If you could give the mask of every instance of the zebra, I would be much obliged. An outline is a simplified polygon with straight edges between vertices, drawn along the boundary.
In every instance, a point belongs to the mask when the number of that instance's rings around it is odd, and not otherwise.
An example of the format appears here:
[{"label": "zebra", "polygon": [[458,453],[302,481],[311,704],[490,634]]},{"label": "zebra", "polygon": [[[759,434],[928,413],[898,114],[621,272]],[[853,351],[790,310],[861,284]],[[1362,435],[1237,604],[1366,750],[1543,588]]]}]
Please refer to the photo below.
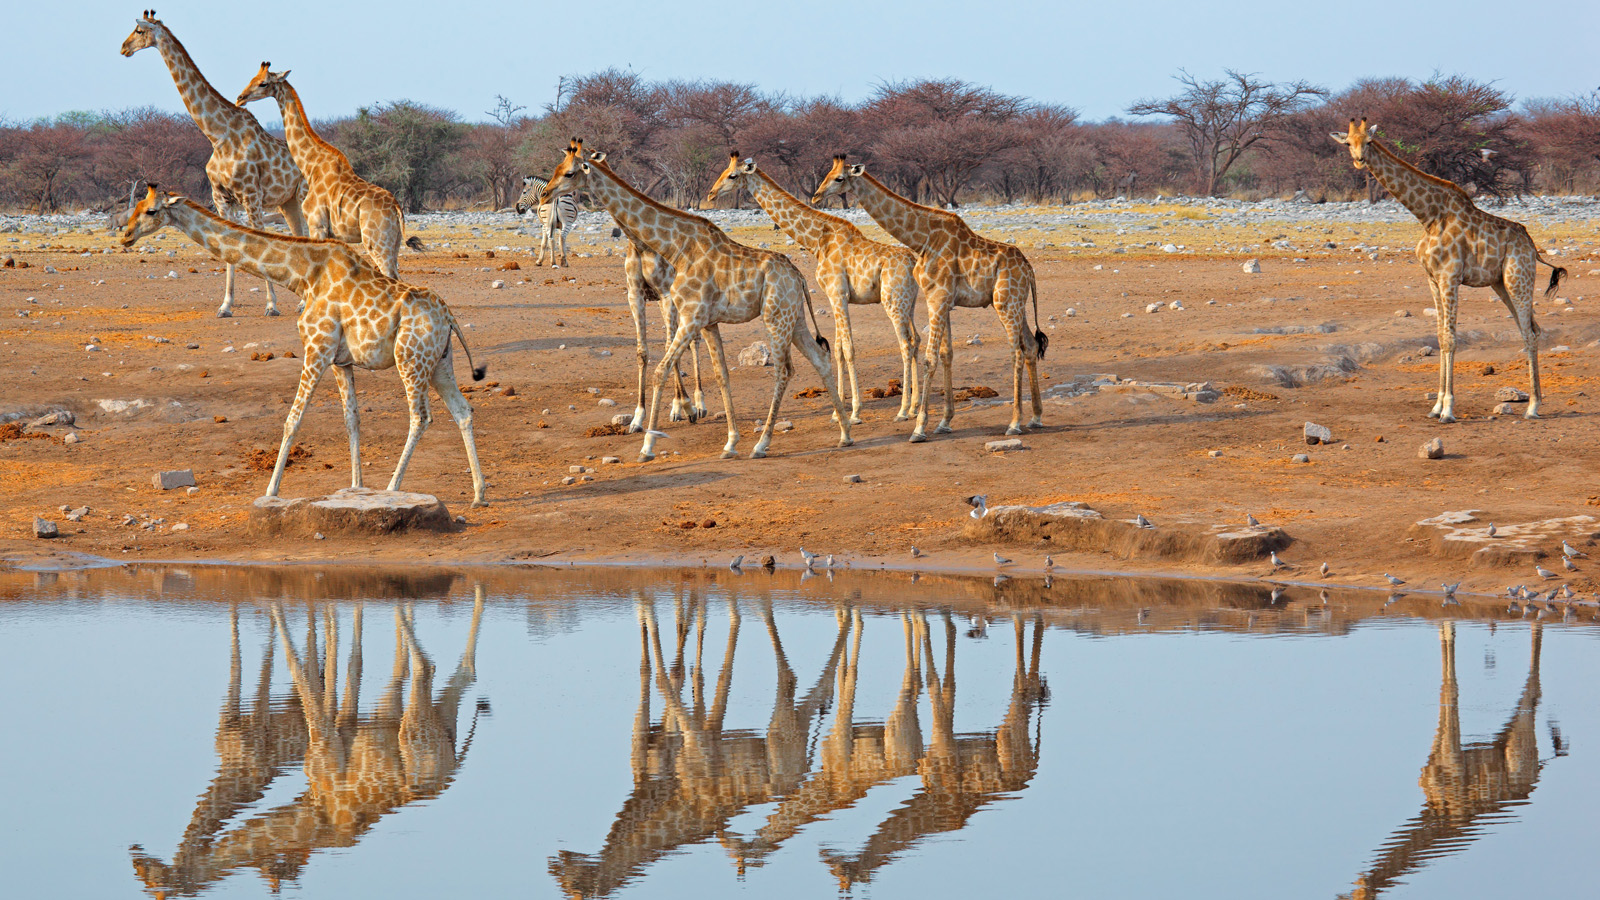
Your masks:
[{"label": "zebra", "polygon": [[[578,215],[577,203],[574,195],[568,194],[557,197],[552,203],[540,205],[537,201],[546,184],[546,180],[532,175],[523,178],[524,189],[515,206],[517,213],[521,215],[531,208],[537,208],[540,225],[540,248],[536,265],[543,266],[546,250],[550,252],[552,269],[568,265],[567,234],[574,228]],[[556,242],[559,235],[560,263],[556,263]]]}]

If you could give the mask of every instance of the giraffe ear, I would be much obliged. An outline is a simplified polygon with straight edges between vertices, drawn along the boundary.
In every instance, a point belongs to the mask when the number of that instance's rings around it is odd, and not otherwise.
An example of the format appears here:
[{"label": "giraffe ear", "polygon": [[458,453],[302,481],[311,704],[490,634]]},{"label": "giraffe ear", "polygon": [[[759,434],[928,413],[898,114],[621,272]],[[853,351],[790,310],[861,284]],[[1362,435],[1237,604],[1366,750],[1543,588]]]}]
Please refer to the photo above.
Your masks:
[{"label": "giraffe ear", "polygon": [[754,173],[756,169],[756,165],[752,159],[746,159],[743,164],[742,171],[747,174]]},{"label": "giraffe ear", "polygon": [[1342,144],[1349,144],[1348,134],[1343,132],[1330,132],[1330,137],[1334,140]]},{"label": "giraffe ear", "polygon": [[168,207],[172,207],[186,202],[187,198],[181,195],[172,195],[164,201],[163,206]]},{"label": "giraffe ear", "polygon": [[850,175],[855,176],[859,176],[865,174],[865,168],[864,164],[855,164],[847,166],[847,169]]},{"label": "giraffe ear", "polygon": [[602,151],[593,151],[589,157],[590,161],[598,163],[604,162],[606,159],[606,154]]}]

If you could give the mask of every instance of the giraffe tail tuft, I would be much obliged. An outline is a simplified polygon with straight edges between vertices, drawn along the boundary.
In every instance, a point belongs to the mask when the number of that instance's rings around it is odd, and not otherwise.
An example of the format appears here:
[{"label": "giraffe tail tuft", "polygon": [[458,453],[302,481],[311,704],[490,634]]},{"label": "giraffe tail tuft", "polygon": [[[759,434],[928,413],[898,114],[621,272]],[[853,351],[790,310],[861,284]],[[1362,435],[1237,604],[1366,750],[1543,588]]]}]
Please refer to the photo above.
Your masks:
[{"label": "giraffe tail tuft", "polygon": [[1041,326],[1037,301],[1037,288],[1036,283],[1030,285],[1030,293],[1032,298],[1036,328],[1034,335],[1036,341],[1037,359],[1043,360],[1049,344],[1049,338]]},{"label": "giraffe tail tuft", "polygon": [[[828,340],[823,336],[817,320],[808,287],[805,282],[804,276],[800,276],[800,282],[805,299],[806,307],[811,319],[814,332],[814,339],[820,348],[826,353],[831,352],[831,346]],[[798,276],[798,268],[796,272]]]},{"label": "giraffe tail tuft", "polygon": [[[487,364],[481,367],[473,365],[471,354],[464,335],[453,315],[450,315],[450,329],[460,342],[471,370],[473,382],[482,381],[486,376]],[[449,352],[447,344],[445,354]]]},{"label": "giraffe tail tuft", "polygon": [[416,252],[425,252],[427,248],[420,238],[413,234],[405,240],[405,246]]},{"label": "giraffe tail tuft", "polygon": [[1551,278],[1545,293],[1547,297],[1551,296],[1555,293],[1564,277],[1568,274],[1565,268],[1552,265],[1552,273]]}]

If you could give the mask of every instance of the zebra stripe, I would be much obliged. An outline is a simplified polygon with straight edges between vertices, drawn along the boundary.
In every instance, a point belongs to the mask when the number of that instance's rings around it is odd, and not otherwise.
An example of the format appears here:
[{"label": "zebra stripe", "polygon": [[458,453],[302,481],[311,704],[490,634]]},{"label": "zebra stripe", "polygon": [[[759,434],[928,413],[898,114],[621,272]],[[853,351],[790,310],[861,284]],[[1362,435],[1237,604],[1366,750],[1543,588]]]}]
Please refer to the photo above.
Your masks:
[{"label": "zebra stripe", "polygon": [[523,208],[536,207],[542,227],[549,233],[552,213],[556,216],[563,233],[569,233],[574,228],[578,215],[576,197],[572,194],[564,194],[549,204],[538,204],[538,199],[547,185],[547,181],[535,176],[528,176],[524,178],[525,188],[518,202],[518,206]]}]

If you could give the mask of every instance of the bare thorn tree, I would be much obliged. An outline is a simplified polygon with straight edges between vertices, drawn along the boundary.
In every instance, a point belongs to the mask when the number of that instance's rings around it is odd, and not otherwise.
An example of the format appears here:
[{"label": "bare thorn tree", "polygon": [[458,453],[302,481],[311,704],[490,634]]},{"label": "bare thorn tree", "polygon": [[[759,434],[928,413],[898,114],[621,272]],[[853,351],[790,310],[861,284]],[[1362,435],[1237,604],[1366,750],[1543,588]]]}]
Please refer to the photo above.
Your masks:
[{"label": "bare thorn tree", "polygon": [[494,108],[484,113],[504,127],[511,127],[518,119],[521,112],[525,110],[525,106],[515,104],[508,98],[503,95],[497,94]]},{"label": "bare thorn tree", "polygon": [[1263,81],[1253,74],[1225,70],[1225,78],[1204,82],[1182,69],[1176,77],[1184,90],[1169,98],[1140,101],[1128,108],[1133,116],[1169,116],[1188,139],[1193,155],[1198,185],[1206,195],[1214,195],[1231,167],[1251,148],[1270,144],[1280,123],[1312,101],[1326,96],[1326,91],[1301,80],[1282,85]]}]

